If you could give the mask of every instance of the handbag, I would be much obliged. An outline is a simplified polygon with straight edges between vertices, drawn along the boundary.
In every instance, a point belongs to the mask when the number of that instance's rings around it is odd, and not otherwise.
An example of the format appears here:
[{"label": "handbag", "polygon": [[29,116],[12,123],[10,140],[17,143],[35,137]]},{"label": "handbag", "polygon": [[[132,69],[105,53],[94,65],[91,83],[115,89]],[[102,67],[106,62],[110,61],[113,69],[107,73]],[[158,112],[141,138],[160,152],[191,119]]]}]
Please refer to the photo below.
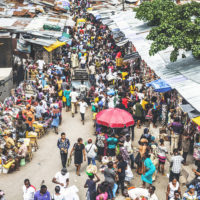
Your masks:
[{"label": "handbag", "polygon": [[93,145],[93,143],[87,152],[87,149],[86,152],[89,153]]},{"label": "handbag", "polygon": [[67,166],[69,167],[71,165],[72,157],[70,156],[67,161]]}]

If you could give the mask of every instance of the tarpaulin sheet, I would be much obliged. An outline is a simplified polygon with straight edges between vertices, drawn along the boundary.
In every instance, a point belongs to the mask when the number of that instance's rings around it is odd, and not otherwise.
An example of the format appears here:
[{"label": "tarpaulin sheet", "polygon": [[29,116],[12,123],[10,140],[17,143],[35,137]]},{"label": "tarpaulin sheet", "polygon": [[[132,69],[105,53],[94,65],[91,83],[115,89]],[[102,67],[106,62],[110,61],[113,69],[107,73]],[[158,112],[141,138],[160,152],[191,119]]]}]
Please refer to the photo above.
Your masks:
[{"label": "tarpaulin sheet", "polygon": [[190,112],[194,110],[194,108],[189,104],[181,104],[180,106],[183,112],[189,113]]},{"label": "tarpaulin sheet", "polygon": [[56,41],[55,43],[47,47],[48,46],[44,46],[45,49],[49,52],[50,52],[54,50],[59,47],[64,46],[62,45],[66,45],[66,43],[64,42]]},{"label": "tarpaulin sheet", "polygon": [[149,87],[151,87],[149,86],[153,87],[155,92],[159,92],[161,93],[166,92],[171,90],[171,88],[164,80],[160,79],[156,80],[146,84],[148,88]]},{"label": "tarpaulin sheet", "polygon": [[199,112],[195,110],[194,110],[190,112],[188,112],[188,115],[190,119],[195,118],[199,116],[200,116],[200,112]]},{"label": "tarpaulin sheet", "polygon": [[199,117],[193,118],[192,121],[198,125],[200,126],[200,115]]}]

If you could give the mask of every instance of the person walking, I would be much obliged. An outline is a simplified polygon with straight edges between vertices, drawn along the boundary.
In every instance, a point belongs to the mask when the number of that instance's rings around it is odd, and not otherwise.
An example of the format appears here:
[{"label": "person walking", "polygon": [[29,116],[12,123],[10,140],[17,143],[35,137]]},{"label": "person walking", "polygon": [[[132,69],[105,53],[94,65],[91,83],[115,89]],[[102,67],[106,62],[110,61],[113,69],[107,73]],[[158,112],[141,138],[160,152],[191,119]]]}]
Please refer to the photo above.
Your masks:
[{"label": "person walking", "polygon": [[83,139],[82,138],[78,138],[77,143],[75,143],[71,151],[70,156],[71,158],[74,151],[74,163],[76,167],[76,172],[77,176],[80,176],[80,171],[81,165],[83,161],[83,157],[84,157],[84,161],[86,161],[86,158],[85,147],[83,143]]},{"label": "person walking", "polygon": [[80,108],[80,112],[82,124],[84,125],[85,117],[86,108],[88,107],[87,103],[85,101],[83,97],[80,103],[79,101]]},{"label": "person walking", "polygon": [[68,85],[64,91],[64,94],[63,94],[66,99],[66,103],[65,101],[66,105],[66,112],[70,110],[71,104],[71,100],[70,95],[71,91],[69,87]]},{"label": "person walking", "polygon": [[87,93],[87,87],[84,82],[85,81],[81,80],[81,84],[79,88],[80,92],[80,96],[83,98],[85,98]]},{"label": "person walking", "polygon": [[181,194],[180,185],[176,178],[173,178],[171,182],[170,181],[167,187],[166,200],[169,200],[170,198],[170,200],[174,198],[174,194],[176,190],[177,191]]},{"label": "person walking", "polygon": [[156,187],[151,185],[149,188],[148,193],[149,193],[148,198],[148,200],[158,200],[158,198],[155,193],[156,188],[154,188]]},{"label": "person walking", "polygon": [[141,178],[143,182],[143,186],[144,188],[146,187],[146,183],[150,184],[151,186],[152,184],[152,177],[156,169],[156,168],[152,162],[150,158],[150,154],[147,152],[146,152],[144,157],[145,161],[144,159],[144,165],[147,170],[144,175],[142,173]]},{"label": "person walking", "polygon": [[162,139],[160,139],[160,145],[158,145],[158,160],[159,158],[158,171],[161,172],[164,176],[164,167],[166,159],[166,155],[168,151],[167,152],[167,148],[164,144],[164,140]]},{"label": "person walking", "polygon": [[61,192],[65,190],[64,189],[68,187],[69,183],[69,173],[66,168],[63,168],[61,171],[57,172],[52,180],[52,182],[58,185],[59,187],[60,185]]},{"label": "person walking", "polygon": [[169,127],[171,130],[171,155],[174,149],[178,149],[180,137],[182,136],[183,129],[183,125],[180,122],[179,118],[177,116],[174,120],[174,122],[172,122],[169,126]]},{"label": "person walking", "polygon": [[74,117],[74,114],[77,113],[77,103],[78,93],[77,93],[75,88],[73,88],[73,90],[70,94],[69,96],[71,97],[71,107],[72,117]]},{"label": "person walking", "polygon": [[172,156],[171,161],[171,165],[170,163],[171,168],[170,172],[169,181],[172,181],[174,177],[177,179],[178,182],[179,180],[181,170],[181,166],[184,159],[183,158],[180,154],[179,156],[178,149],[174,149],[173,154],[174,152],[174,156]]},{"label": "person walking", "polygon": [[116,154],[116,148],[118,141],[118,139],[114,137],[114,134],[112,134],[108,137],[107,141],[108,145],[108,154],[110,157],[114,157]]},{"label": "person walking", "polygon": [[[86,193],[87,200],[96,200],[97,191],[96,190],[96,183],[100,181],[100,179],[96,174],[92,174],[94,175],[89,176],[89,179],[87,179],[85,184],[84,187],[84,188],[88,188],[87,195]],[[96,177],[96,180],[93,179]]]},{"label": "person walking", "polygon": [[117,190],[118,186],[116,183],[116,181],[118,178],[118,176],[113,168],[113,163],[111,160],[109,163],[108,161],[107,167],[104,171],[104,174],[105,182],[109,183],[111,190],[110,192],[109,190],[109,194],[111,198],[114,198]]},{"label": "person walking", "polygon": [[60,110],[59,110],[57,105],[54,105],[51,116],[52,116],[52,121],[51,125],[54,129],[55,133],[58,134],[58,127],[60,123]]},{"label": "person walking", "polygon": [[4,195],[5,197],[5,195],[4,191],[0,190],[0,200],[5,200]]},{"label": "person walking", "polygon": [[36,188],[32,185],[31,184],[29,180],[30,179],[26,179],[24,180],[23,191],[23,200],[34,200],[34,195],[36,191]]},{"label": "person walking", "polygon": [[59,147],[61,159],[63,169],[64,168],[66,168],[66,164],[68,155],[68,150],[70,146],[70,142],[69,139],[66,138],[66,134],[64,133],[65,132],[61,133],[61,138],[58,139],[57,144],[58,149]]},{"label": "person walking", "polygon": [[55,188],[55,192],[52,196],[52,200],[65,200],[65,198],[63,194],[61,194],[60,190],[60,186],[56,186]]},{"label": "person walking", "polygon": [[125,187],[124,186],[125,176],[125,172],[127,168],[127,163],[124,161],[122,156],[120,155],[117,156],[118,164],[117,166],[118,170],[118,178],[119,176],[118,186],[120,185],[121,187],[122,195],[126,197],[126,194],[124,192]]},{"label": "person walking", "polygon": [[140,105],[140,100],[137,100],[137,103],[135,105],[135,116],[137,123],[137,128],[140,128],[141,126],[140,122],[141,122],[143,110],[141,103]]},{"label": "person walking", "polygon": [[182,155],[184,159],[183,164],[186,165],[187,163],[186,162],[188,153],[190,149],[191,138],[190,137],[187,133],[184,133],[182,137],[182,143],[183,155]]},{"label": "person walking", "polygon": [[128,153],[131,163],[131,169],[134,169],[134,157],[132,143],[130,136],[131,135],[126,135],[126,140],[124,142],[124,146]]},{"label": "person walking", "polygon": [[93,165],[97,165],[96,164],[95,160],[97,152],[97,148],[95,144],[92,143],[92,139],[90,139],[89,138],[88,143],[85,147],[85,150],[87,154],[88,164],[89,165],[90,165],[91,161]]},{"label": "person walking", "polygon": [[36,192],[34,196],[34,200],[51,200],[51,196],[49,192],[47,190],[47,186],[46,185],[42,185],[39,191]]}]

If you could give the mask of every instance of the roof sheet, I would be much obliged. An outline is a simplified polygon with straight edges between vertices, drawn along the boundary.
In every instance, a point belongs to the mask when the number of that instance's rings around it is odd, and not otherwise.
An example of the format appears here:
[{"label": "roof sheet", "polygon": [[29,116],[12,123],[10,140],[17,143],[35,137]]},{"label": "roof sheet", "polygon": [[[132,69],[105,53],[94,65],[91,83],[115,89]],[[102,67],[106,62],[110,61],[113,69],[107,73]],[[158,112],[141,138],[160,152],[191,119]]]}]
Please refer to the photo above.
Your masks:
[{"label": "roof sheet", "polygon": [[[150,27],[148,27],[146,23],[135,18],[135,13],[131,11],[121,12],[116,9],[114,15],[109,15],[109,18],[113,21],[111,25],[108,26],[112,29],[119,28],[125,35],[134,45],[142,58],[147,64],[151,68],[155,71],[158,76],[166,81],[171,87],[176,89],[196,110],[200,111],[200,61],[195,59],[191,56],[191,52],[187,52],[185,56],[188,58],[182,59],[181,54],[178,58],[177,62],[173,63],[170,62],[170,55],[172,48],[169,48],[164,51],[160,52],[154,56],[149,56],[149,51],[152,41],[148,41],[145,37],[149,34]],[[101,10],[95,11],[94,15],[101,15]]]}]

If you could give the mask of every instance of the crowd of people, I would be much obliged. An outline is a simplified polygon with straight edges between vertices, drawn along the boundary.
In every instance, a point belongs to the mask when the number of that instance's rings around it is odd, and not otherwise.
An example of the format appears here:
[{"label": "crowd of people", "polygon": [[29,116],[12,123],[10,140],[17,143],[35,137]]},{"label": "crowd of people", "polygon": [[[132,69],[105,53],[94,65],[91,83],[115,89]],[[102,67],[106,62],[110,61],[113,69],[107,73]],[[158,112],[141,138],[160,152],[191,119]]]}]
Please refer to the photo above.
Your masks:
[{"label": "crowd of people", "polygon": [[[157,174],[166,175],[165,164],[168,152],[172,155],[170,159],[170,167],[169,183],[166,190],[166,200],[195,200],[200,199],[200,162],[196,161],[197,169],[193,170],[196,176],[194,180],[189,184],[186,192],[182,195],[179,181],[182,164],[187,165],[187,156],[194,141],[194,137],[197,130],[194,124],[189,120],[188,116],[179,109],[180,99],[175,91],[166,92],[162,94],[156,93],[151,89],[147,88],[146,83],[154,78],[154,73],[145,67],[144,63],[140,63],[137,59],[132,62],[123,61],[124,56],[131,53],[134,49],[127,46],[118,47],[110,30],[92,15],[85,10],[91,5],[85,0],[78,1],[74,0],[69,11],[73,15],[75,23],[79,18],[84,18],[85,22],[72,27],[67,27],[68,32],[72,39],[72,44],[62,47],[62,57],[56,62],[49,64],[40,59],[35,62],[26,61],[27,80],[22,82],[15,90],[11,97],[7,98],[0,108],[2,112],[1,165],[4,170],[10,172],[17,170],[32,149],[38,147],[36,138],[49,128],[53,128],[55,134],[59,134],[59,126],[62,122],[62,111],[71,112],[72,119],[78,111],[77,107],[79,104],[82,124],[85,125],[85,112],[91,107],[94,123],[96,139],[89,139],[85,145],[83,139],[79,137],[69,152],[71,146],[70,141],[63,132],[57,142],[60,152],[62,168],[51,181],[56,184],[54,195],[50,195],[46,185],[42,184],[38,192],[29,180],[25,178],[23,188],[24,200],[67,200],[65,192],[69,185],[69,173],[67,169],[73,157],[77,176],[81,175],[81,165],[87,158],[88,166],[98,167],[104,176],[103,182],[96,173],[89,174],[84,186],[88,188],[86,200],[104,200],[117,198],[120,188],[122,195],[136,200],[140,199],[157,200],[156,189],[152,184],[156,180]],[[96,113],[108,108],[119,108],[131,113],[135,121],[135,125],[127,128],[109,128],[96,123]],[[89,75],[89,88],[83,80],[78,88],[71,87],[72,78],[77,68],[85,69]],[[136,188],[127,189],[133,182],[133,170],[141,176],[143,190]],[[135,130],[145,127],[138,142],[139,146],[137,150],[132,146],[135,139]],[[160,139],[154,137],[149,128],[152,122],[154,128],[161,126]],[[164,142],[169,140],[172,142],[169,150]],[[0,190],[0,199],[3,199],[4,193]],[[78,199],[75,191],[73,199]],[[183,155],[179,154],[183,148]],[[166,135],[167,130],[171,135]],[[140,185],[134,184],[134,188]]]}]

